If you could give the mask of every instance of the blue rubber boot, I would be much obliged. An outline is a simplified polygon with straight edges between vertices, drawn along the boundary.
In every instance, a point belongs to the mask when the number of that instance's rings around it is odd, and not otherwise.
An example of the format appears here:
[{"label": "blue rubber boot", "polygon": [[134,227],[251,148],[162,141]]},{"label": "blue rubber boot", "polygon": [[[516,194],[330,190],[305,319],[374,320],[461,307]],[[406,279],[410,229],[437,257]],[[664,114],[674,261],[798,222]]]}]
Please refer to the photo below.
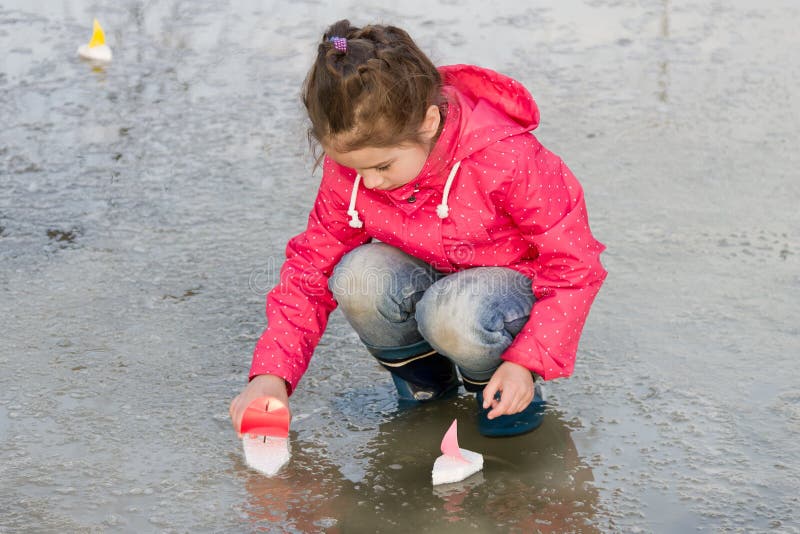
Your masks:
[{"label": "blue rubber boot", "polygon": [[414,345],[392,348],[383,348],[367,347],[383,367],[389,370],[401,401],[412,402],[426,402],[449,396],[457,391],[460,384],[455,366],[449,359],[436,352],[425,340]]},{"label": "blue rubber boot", "polygon": [[[510,415],[503,415],[490,420],[487,416],[490,409],[483,409],[483,391],[476,392],[476,397],[478,412],[478,429],[481,434],[488,437],[506,437],[518,435],[533,431],[540,426],[542,422],[546,404],[542,396],[540,386],[536,383],[533,401],[521,412]],[[495,398],[500,400],[500,393],[496,393]]]}]

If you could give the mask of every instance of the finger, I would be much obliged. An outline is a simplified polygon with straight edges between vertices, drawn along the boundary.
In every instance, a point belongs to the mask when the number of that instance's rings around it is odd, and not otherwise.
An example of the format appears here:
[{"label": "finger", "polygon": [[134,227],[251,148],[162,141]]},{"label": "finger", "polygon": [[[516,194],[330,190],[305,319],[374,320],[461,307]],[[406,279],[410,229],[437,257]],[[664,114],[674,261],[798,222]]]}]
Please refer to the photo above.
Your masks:
[{"label": "finger", "polygon": [[528,408],[528,407],[534,400],[534,391],[531,387],[531,390],[526,394],[524,402],[522,408],[519,410],[521,411]]},{"label": "finger", "polygon": [[514,404],[516,395],[512,389],[504,389],[500,401],[487,415],[489,419],[502,415],[508,414],[510,407]]},{"label": "finger", "polygon": [[244,411],[242,407],[241,402],[237,402],[233,409],[232,416],[231,414],[232,419],[232,423],[237,433],[240,433],[242,420]]},{"label": "finger", "polygon": [[237,398],[234,398],[231,402],[229,406],[229,416],[231,420],[231,422],[235,430],[236,430],[235,408]]},{"label": "finger", "polygon": [[231,414],[231,420],[234,430],[238,433],[240,430],[240,423],[238,413],[235,409]]},{"label": "finger", "polygon": [[522,411],[529,405],[530,401],[529,396],[525,393],[517,395],[514,403],[509,412],[509,414],[514,414],[518,413]]},{"label": "finger", "polygon": [[534,398],[534,394],[535,392],[533,383],[531,383],[530,387],[526,387],[524,397],[520,411],[525,409],[533,402]]},{"label": "finger", "polygon": [[529,402],[526,402],[524,397],[523,397],[515,403],[515,404],[510,411],[509,414],[515,414],[521,412],[528,406]]},{"label": "finger", "polygon": [[498,391],[500,383],[499,380],[490,379],[489,383],[485,387],[483,391],[483,408],[486,409],[497,405],[497,401],[494,397]]}]

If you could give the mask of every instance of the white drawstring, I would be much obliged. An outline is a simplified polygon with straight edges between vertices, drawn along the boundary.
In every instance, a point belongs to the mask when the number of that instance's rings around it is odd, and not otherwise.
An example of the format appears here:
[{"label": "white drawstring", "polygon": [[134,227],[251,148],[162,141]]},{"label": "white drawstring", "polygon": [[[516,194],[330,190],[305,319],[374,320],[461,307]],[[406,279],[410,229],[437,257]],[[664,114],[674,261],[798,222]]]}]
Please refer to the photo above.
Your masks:
[{"label": "white drawstring", "polygon": [[[452,184],[461,162],[459,160],[452,168],[447,179],[444,190],[441,203],[436,208],[437,215],[442,219],[447,218],[449,213],[449,208],[447,204],[449,194]],[[349,207],[347,213],[351,218],[349,222],[349,226],[355,228],[359,228],[363,227],[363,223],[360,219],[356,208],[356,200],[359,184],[361,180],[361,175],[357,173],[351,194]]]},{"label": "white drawstring", "polygon": [[438,216],[442,219],[446,218],[449,213],[449,208],[447,204],[449,194],[452,183],[457,172],[460,166],[461,161],[458,161],[452,168],[447,179],[444,190],[442,198],[442,203],[436,207],[436,211]]},{"label": "white drawstring", "polygon": [[360,174],[357,174],[354,183],[351,195],[350,204],[347,213],[351,218],[349,222],[349,226],[356,228],[360,228],[363,226],[363,222],[359,218],[358,213],[355,209],[357,192],[358,192],[358,188],[361,178]]}]

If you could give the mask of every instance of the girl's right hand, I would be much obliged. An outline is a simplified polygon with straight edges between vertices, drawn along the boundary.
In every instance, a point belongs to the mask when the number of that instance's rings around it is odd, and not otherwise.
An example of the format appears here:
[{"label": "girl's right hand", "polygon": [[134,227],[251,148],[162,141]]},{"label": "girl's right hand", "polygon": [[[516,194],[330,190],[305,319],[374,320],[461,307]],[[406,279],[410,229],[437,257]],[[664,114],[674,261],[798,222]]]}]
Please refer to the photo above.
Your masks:
[{"label": "girl's right hand", "polygon": [[267,396],[274,397],[282,402],[288,409],[288,396],[285,380],[279,376],[266,374],[256,376],[251,380],[240,394],[231,401],[229,411],[233,426],[241,438],[241,423],[243,415],[248,406],[257,398]]}]

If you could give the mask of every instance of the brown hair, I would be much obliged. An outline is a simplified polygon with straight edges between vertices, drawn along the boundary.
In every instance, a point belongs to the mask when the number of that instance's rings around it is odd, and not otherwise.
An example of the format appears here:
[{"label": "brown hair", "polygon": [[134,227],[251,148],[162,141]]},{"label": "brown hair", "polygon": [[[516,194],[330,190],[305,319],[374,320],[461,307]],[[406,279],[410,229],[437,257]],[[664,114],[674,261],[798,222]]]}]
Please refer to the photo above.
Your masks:
[{"label": "brown hair", "polygon": [[[326,30],[318,47],[317,57],[305,80],[302,96],[311,123],[308,133],[310,142],[334,143],[337,150],[345,152],[367,147],[386,147],[408,142],[421,143],[419,131],[429,106],[441,104],[441,78],[436,68],[405,31],[394,26],[370,25],[360,28],[352,26],[348,20],[340,20]],[[346,51],[338,50],[331,41],[332,36],[347,39]]]}]

